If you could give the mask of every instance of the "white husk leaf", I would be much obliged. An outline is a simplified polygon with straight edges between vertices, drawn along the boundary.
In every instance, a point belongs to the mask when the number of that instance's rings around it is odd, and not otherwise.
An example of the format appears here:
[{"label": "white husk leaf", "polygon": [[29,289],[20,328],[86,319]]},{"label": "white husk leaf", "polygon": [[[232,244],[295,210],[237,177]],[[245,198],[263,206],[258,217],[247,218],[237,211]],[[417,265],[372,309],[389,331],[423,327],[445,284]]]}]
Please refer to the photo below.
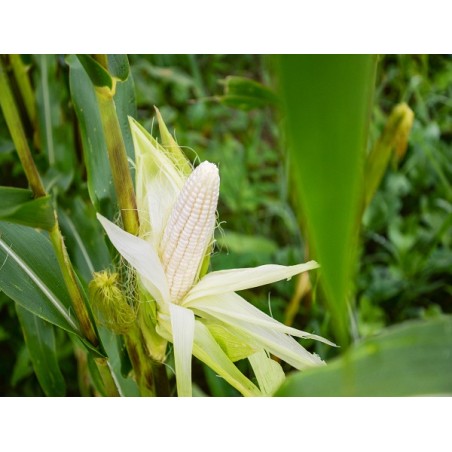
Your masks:
[{"label": "white husk leaf", "polygon": [[[301,369],[323,364],[321,359],[305,350],[301,345],[290,336],[278,330],[286,327],[280,323],[279,329],[275,327],[275,321],[259,311],[258,316],[251,305],[235,293],[228,293],[217,296],[209,300],[211,305],[218,307],[224,304],[226,307],[223,313],[219,308],[217,311],[202,307],[192,307],[195,313],[203,317],[206,312],[208,319],[216,318],[225,324],[229,325],[230,329],[237,337],[258,349],[262,348],[268,351],[282,359],[297,369]],[[246,315],[236,315],[234,306],[245,312],[249,310],[250,314]],[[261,319],[267,317],[273,321],[264,323]]]},{"label": "white husk leaf", "polygon": [[165,274],[159,258],[151,244],[139,238],[128,233],[117,226],[101,215],[97,214],[98,219],[104,228],[111,242],[119,252],[127,261],[140,275],[144,286],[159,304],[163,308],[170,300],[168,287]]},{"label": "white husk leaf", "polygon": [[195,321],[194,315],[192,311],[171,303],[169,307],[171,322],[175,363],[175,367],[177,378],[177,392],[179,397],[192,397],[192,391],[191,364],[194,337]]},{"label": "white husk leaf", "polygon": [[234,292],[252,288],[276,282],[285,279],[289,279],[295,275],[319,267],[319,266],[314,260],[306,263],[292,266],[286,266],[270,264],[261,266],[254,268],[249,268],[226,270],[212,272],[203,277],[187,295],[182,304],[188,307],[192,301],[199,298],[208,297],[228,292]]},{"label": "white husk leaf", "polygon": [[142,126],[133,119],[129,117],[130,124],[136,157],[136,193],[137,205],[140,221],[140,236],[149,238],[155,249],[157,249],[164,231],[166,223],[179,193],[186,179],[186,175],[177,169],[168,154]]},{"label": "white husk leaf", "polygon": [[320,336],[313,334],[287,326],[279,322],[258,309],[237,294],[233,292],[198,299],[183,305],[194,309],[201,317],[205,313],[210,315],[210,316],[229,323],[234,322],[234,320],[240,320],[271,329],[300,338],[317,340],[331,346],[335,346],[335,344]]}]

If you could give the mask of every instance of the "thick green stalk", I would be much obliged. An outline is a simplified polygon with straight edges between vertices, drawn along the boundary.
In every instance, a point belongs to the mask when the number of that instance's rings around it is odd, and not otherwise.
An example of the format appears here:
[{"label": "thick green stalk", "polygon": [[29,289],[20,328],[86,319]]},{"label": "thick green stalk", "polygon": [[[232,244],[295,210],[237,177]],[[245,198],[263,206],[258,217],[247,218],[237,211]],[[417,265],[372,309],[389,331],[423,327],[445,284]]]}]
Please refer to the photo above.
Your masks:
[{"label": "thick green stalk", "polygon": [[[126,150],[113,98],[115,90],[106,90],[102,88],[96,88],[96,92],[108,153],[114,184],[125,231],[137,236],[139,230],[139,222],[134,188],[129,168]],[[155,361],[149,355],[139,326],[135,323],[125,336],[126,346],[140,391],[142,396],[169,396],[169,386],[165,366],[161,363]],[[108,61],[106,55],[95,55],[95,60],[108,70]]]},{"label": "thick green stalk", "polygon": [[[139,222],[134,189],[132,179],[128,165],[127,154],[113,98],[116,89],[106,90],[101,87],[95,87],[108,154],[114,184],[123,223],[125,231],[137,236],[139,229]],[[106,54],[95,54],[95,59],[102,67],[108,71],[108,59]],[[113,87],[117,81],[113,79]]]},{"label": "thick green stalk", "polygon": [[[0,103],[7,124],[20,159],[24,169],[25,174],[35,197],[37,198],[46,196],[46,192],[34,162],[25,134],[21,119],[9,83],[4,66],[0,59]],[[66,286],[70,295],[71,301],[83,333],[88,340],[94,345],[98,345],[98,340],[85,305],[84,300],[77,282],[76,276],[69,258],[59,226],[56,211],[54,225],[50,231],[50,236],[63,276]]]},{"label": "thick green stalk", "polygon": [[135,374],[135,378],[140,390],[141,396],[169,396],[169,387],[164,364],[153,361],[149,356],[144,345],[144,341],[139,328],[136,324],[134,324],[125,336],[126,346]]},{"label": "thick green stalk", "polygon": [[[109,159],[114,185],[125,231],[137,236],[139,229],[139,221],[135,193],[127,159],[127,154],[118,118],[115,104],[113,100],[115,89],[109,90],[102,87],[95,87],[96,93]],[[169,385],[164,364],[156,361],[149,356],[139,324],[135,323],[128,332],[124,335],[128,352],[139,388],[142,396],[169,396]],[[106,55],[95,55],[95,60],[108,71],[108,60]]]},{"label": "thick green stalk", "polygon": [[6,122],[19,156],[26,176],[32,190],[36,198],[46,196],[45,190],[31,154],[18,110],[9,83],[4,65],[0,57],[0,103]]},{"label": "thick green stalk", "polygon": [[9,60],[11,64],[17,84],[21,93],[30,122],[34,125],[36,124],[37,116],[35,101],[33,92],[28,74],[27,68],[23,63],[20,55],[10,55]]},{"label": "thick green stalk", "polygon": [[113,179],[124,228],[128,232],[134,235],[138,234],[139,225],[135,194],[132,179],[128,165],[127,154],[118,119],[115,105],[112,97],[104,92],[97,90],[96,91],[101,117]]},{"label": "thick green stalk", "polygon": [[90,318],[80,289],[78,284],[77,279],[70,260],[58,222],[57,216],[55,211],[55,224],[49,233],[63,277],[71,299],[73,307],[80,324],[80,326],[85,336],[95,347],[98,343],[97,336]]}]

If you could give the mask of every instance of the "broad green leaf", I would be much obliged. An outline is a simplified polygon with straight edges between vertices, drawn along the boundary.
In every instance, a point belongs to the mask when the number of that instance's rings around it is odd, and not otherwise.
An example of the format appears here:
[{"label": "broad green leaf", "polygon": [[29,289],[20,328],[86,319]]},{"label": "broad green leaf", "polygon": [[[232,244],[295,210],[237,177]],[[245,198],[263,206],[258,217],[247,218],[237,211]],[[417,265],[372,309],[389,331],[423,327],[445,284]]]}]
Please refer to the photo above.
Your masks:
[{"label": "broad green leaf", "polygon": [[23,333],[25,341],[33,366],[35,372],[42,389],[47,396],[64,396],[66,392],[66,385],[58,363],[53,325],[43,320],[17,304],[16,309]]},{"label": "broad green leaf", "polygon": [[[88,188],[90,197],[98,212],[110,219],[114,218],[117,208],[116,195],[114,189],[104,134],[95,89],[87,73],[77,57],[72,55],[66,58],[70,68],[70,86],[71,94],[80,127],[84,157],[88,179]],[[134,147],[128,120],[128,116],[135,117],[137,113],[136,108],[135,93],[133,80],[126,57],[121,55],[109,55],[108,59],[109,67],[117,72],[119,80],[116,84],[115,95],[113,99],[128,157],[133,163],[134,159]]]},{"label": "broad green leaf", "polygon": [[[51,243],[47,234],[27,227],[0,222],[0,271],[0,288],[5,294],[19,305],[41,318],[79,337],[84,345],[97,356],[104,357],[105,355],[101,343],[97,349],[83,337],[71,305],[70,297],[68,293]],[[85,300],[86,295],[80,285]]]},{"label": "broad green leaf", "polygon": [[93,85],[97,87],[108,87],[109,89],[113,89],[113,81],[111,76],[106,69],[93,58],[89,55],[84,55],[78,54],[77,57],[87,74]]},{"label": "broad green leaf", "polygon": [[51,197],[49,196],[34,199],[33,194],[30,190],[10,187],[0,187],[0,197],[1,201],[0,210],[0,220],[11,222],[42,229],[49,230],[53,227],[55,220]]},{"label": "broad green leaf", "polygon": [[280,80],[280,89],[285,108],[290,155],[289,166],[292,173],[298,206],[302,213],[313,256],[321,264],[323,285],[337,340],[344,347],[350,341],[349,334],[347,299],[350,294],[357,248],[358,230],[363,194],[363,176],[368,124],[375,77],[376,57],[367,55],[284,55],[279,58]]},{"label": "broad green leaf", "polygon": [[111,220],[116,212],[116,199],[101,120],[94,88],[86,72],[76,56],[72,55],[66,58],[70,68],[70,88],[72,99],[79,124],[84,157],[87,173],[89,195],[96,209]]},{"label": "broad green leaf", "polygon": [[244,110],[249,110],[278,104],[279,100],[276,94],[271,89],[256,81],[245,77],[233,76],[229,76],[224,81],[224,95],[219,97],[220,102],[227,106]]},{"label": "broad green leaf", "polygon": [[0,288],[19,305],[45,320],[72,333],[79,334],[79,326],[70,306],[70,298],[65,286],[53,249],[48,236],[32,228],[0,222],[0,262],[2,263],[0,273]]},{"label": "broad green leaf", "polygon": [[426,321],[411,321],[388,329],[376,337],[367,339],[351,348],[341,357],[332,361],[326,366],[289,376],[275,395],[280,396],[404,396],[427,395],[452,395],[452,316],[445,316]]}]

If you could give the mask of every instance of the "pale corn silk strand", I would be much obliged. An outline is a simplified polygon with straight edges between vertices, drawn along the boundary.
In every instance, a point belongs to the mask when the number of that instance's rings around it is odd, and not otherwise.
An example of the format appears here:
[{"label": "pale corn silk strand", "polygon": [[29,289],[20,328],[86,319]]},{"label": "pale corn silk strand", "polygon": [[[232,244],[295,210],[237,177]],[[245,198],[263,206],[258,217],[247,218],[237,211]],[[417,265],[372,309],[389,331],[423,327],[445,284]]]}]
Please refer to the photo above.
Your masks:
[{"label": "pale corn silk strand", "polygon": [[185,183],[177,199],[164,232],[160,247],[160,254],[170,290],[171,302],[178,303],[183,298],[193,285],[197,276],[207,248],[212,240],[215,226],[220,180],[217,166],[205,160],[194,170]]}]

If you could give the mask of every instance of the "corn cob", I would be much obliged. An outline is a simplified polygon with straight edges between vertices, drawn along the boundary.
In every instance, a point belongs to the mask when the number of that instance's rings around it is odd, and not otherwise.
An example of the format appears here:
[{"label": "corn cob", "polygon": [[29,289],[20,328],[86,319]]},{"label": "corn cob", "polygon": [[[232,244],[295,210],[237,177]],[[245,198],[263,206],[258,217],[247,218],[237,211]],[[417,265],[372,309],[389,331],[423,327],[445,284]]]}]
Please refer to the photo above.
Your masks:
[{"label": "corn cob", "polygon": [[207,249],[213,238],[219,192],[219,177],[218,168],[212,163],[205,161],[196,168],[186,181],[176,201],[164,232],[160,247],[160,254],[170,290],[171,300],[176,303],[182,300],[194,283]]}]

